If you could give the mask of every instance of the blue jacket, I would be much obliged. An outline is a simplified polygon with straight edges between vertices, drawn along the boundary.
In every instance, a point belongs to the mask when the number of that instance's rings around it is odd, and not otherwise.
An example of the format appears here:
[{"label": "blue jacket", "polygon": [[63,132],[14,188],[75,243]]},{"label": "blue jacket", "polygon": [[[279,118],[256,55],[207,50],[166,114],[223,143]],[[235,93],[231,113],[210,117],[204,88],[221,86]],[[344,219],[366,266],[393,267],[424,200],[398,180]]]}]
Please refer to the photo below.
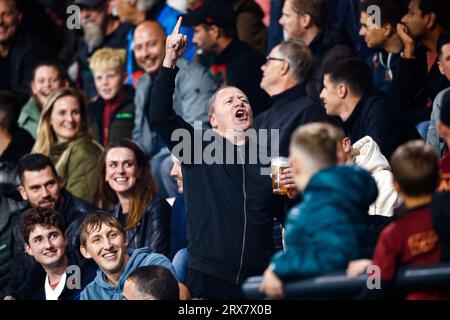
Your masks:
[{"label": "blue jacket", "polygon": [[378,195],[376,183],[368,172],[356,166],[349,166],[336,166],[320,171],[314,175],[305,189],[303,201],[292,209],[287,215],[285,240],[287,250],[274,255],[271,266],[275,274],[282,279],[310,277],[333,272],[344,270],[350,260],[371,256],[375,243],[375,236],[370,228],[368,210],[370,204],[374,202]]},{"label": "blue jacket", "polygon": [[123,287],[126,280],[131,273],[139,267],[151,265],[159,265],[165,267],[170,270],[176,278],[176,273],[170,261],[164,256],[160,254],[150,253],[148,248],[139,248],[141,249],[129,250],[127,253],[131,255],[128,261],[124,271],[118,282],[117,286],[113,286],[108,282],[104,273],[99,269],[95,278],[81,293],[80,300],[122,300]]}]

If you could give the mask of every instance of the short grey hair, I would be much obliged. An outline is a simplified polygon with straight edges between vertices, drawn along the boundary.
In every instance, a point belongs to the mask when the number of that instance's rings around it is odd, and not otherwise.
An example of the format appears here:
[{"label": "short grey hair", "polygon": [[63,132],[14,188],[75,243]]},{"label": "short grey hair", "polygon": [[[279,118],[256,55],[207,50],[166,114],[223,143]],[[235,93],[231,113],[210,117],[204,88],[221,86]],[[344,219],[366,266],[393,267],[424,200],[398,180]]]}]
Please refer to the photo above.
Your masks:
[{"label": "short grey hair", "polygon": [[240,89],[234,86],[224,86],[220,88],[210,97],[210,98],[207,105],[208,109],[208,115],[213,114],[215,110],[215,105],[217,96],[222,90],[230,88],[236,88],[242,91],[247,98],[248,99],[247,95]]},{"label": "short grey hair", "polygon": [[314,67],[314,58],[309,48],[303,41],[296,39],[290,39],[292,40],[285,41],[280,44],[278,48],[280,55],[289,62],[290,68],[290,72],[295,79],[301,83],[307,80],[311,75],[312,71]]}]

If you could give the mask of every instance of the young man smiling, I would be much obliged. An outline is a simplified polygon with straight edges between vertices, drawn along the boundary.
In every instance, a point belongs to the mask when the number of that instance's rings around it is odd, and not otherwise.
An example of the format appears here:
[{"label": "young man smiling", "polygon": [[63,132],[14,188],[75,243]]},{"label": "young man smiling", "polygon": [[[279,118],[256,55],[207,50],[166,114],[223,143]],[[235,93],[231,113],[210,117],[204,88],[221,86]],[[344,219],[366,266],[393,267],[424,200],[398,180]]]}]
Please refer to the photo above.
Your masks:
[{"label": "young man smiling", "polygon": [[[24,215],[21,222],[21,231],[26,242],[25,247],[27,254],[33,257],[37,263],[35,263],[28,273],[24,282],[21,286],[15,297],[22,300],[73,300],[78,298],[80,292],[88,283],[92,281],[95,275],[95,267],[91,264],[84,264],[72,251],[67,250],[68,238],[64,233],[63,220],[57,211],[51,209],[39,208],[30,208]],[[82,281],[79,283],[75,282],[78,278]],[[71,276],[77,270],[80,272]]]},{"label": "young man smiling", "polygon": [[176,273],[170,261],[164,256],[160,254],[150,253],[147,248],[143,248],[127,251],[128,240],[124,228],[117,218],[106,212],[102,213],[100,212],[88,216],[84,221],[81,227],[80,237],[81,243],[80,249],[83,256],[88,259],[93,259],[99,267],[95,280],[88,285],[81,293],[80,300],[122,300],[124,284],[129,274],[141,266],[154,265],[160,265],[170,270],[176,278]]}]

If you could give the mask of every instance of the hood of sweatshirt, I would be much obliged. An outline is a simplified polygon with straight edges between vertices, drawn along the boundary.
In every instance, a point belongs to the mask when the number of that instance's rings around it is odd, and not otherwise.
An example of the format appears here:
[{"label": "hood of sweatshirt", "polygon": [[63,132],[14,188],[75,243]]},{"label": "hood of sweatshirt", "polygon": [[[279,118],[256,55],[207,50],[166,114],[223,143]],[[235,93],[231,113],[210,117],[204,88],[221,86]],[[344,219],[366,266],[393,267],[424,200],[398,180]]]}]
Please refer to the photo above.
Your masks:
[{"label": "hood of sweatshirt", "polygon": [[369,136],[365,136],[352,145],[351,150],[351,156],[354,162],[358,165],[370,172],[374,173],[381,170],[390,170],[390,166],[387,160],[380,150],[376,142]]},{"label": "hood of sweatshirt", "polygon": [[133,249],[127,251],[130,257],[125,269],[116,286],[112,286],[107,280],[105,275],[100,268],[98,269],[95,281],[99,287],[107,293],[108,299],[115,300],[121,300],[122,296],[123,286],[130,273],[135,270],[142,264],[143,260],[147,258],[150,253],[149,248],[142,248],[138,249]]}]

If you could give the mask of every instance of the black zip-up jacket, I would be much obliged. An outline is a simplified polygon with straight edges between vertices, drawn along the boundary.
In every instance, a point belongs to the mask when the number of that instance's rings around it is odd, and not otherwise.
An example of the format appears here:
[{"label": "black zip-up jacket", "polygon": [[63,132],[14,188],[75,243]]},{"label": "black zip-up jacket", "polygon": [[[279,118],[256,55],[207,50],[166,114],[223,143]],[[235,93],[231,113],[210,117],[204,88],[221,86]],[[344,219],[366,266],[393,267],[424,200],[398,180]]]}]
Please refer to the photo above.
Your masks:
[{"label": "black zip-up jacket", "polygon": [[[57,209],[57,211],[61,214],[66,234],[69,240],[68,248],[73,249],[77,254],[79,251],[80,241],[79,236],[81,225],[86,215],[96,210],[97,208],[81,199],[74,196],[66,190],[62,188],[59,202],[62,201]],[[11,278],[5,290],[6,293],[14,296],[14,292],[19,288],[26,274],[31,267],[34,259],[27,255],[24,250],[24,240],[20,228],[20,221],[17,221],[17,223],[13,228],[13,257],[11,263]],[[20,215],[30,207],[28,206],[21,211]]]},{"label": "black zip-up jacket", "polygon": [[[236,146],[216,133],[208,130],[212,142],[197,140],[205,131],[195,130],[172,110],[172,98],[175,86],[175,79],[178,69],[161,68],[153,88],[150,115],[151,126],[159,133],[171,151],[176,154],[182,145],[171,139],[173,133],[174,137],[179,133],[185,136],[180,140],[186,147],[181,158],[186,206],[188,237],[189,242],[188,249],[190,256],[188,267],[231,283],[241,283],[247,277],[261,273],[265,270],[274,251],[272,232],[274,215],[282,210],[282,206],[272,194],[270,176],[260,174],[263,167],[259,160],[249,165],[249,157],[254,156],[256,152],[249,152],[251,145]],[[210,164],[201,159],[203,154],[212,154],[217,161]],[[225,164],[227,157],[235,160],[230,164]],[[189,160],[195,160],[193,165]]]},{"label": "black zip-up jacket", "polygon": [[[170,234],[171,208],[167,201],[155,193],[152,197],[151,201],[145,209],[144,214],[140,222],[131,229],[127,231],[127,235],[129,243],[128,248],[136,249],[146,247],[153,253],[159,253],[168,256],[170,251]],[[119,216],[121,213],[121,207],[119,202],[114,209],[114,215],[121,220]]]}]

